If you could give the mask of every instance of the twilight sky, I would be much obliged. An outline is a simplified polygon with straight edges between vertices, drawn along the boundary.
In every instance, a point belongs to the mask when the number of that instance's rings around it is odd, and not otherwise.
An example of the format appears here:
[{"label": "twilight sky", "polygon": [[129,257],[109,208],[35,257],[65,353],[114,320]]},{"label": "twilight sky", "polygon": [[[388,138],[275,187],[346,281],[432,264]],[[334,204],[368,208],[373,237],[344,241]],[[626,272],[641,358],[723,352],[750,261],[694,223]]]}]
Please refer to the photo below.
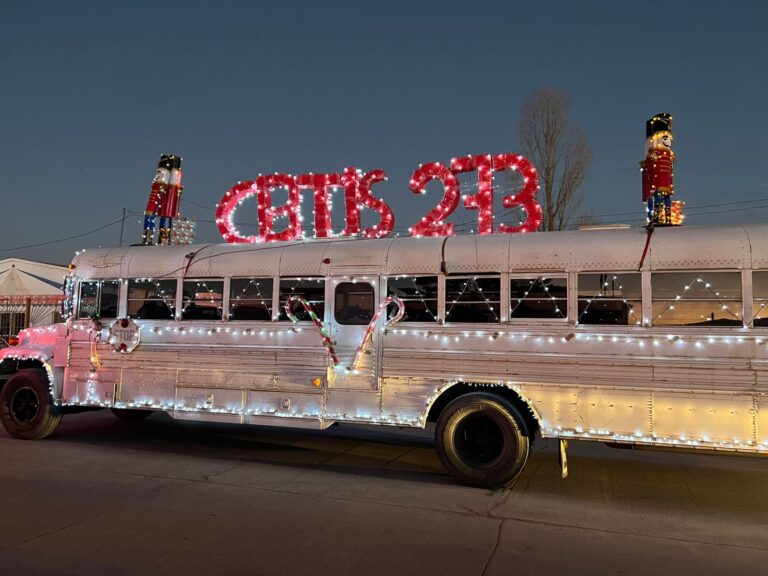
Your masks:
[{"label": "twilight sky", "polygon": [[[519,106],[534,88],[563,88],[573,100],[572,119],[586,131],[594,157],[582,188],[583,208],[603,221],[641,224],[643,217],[638,161],[644,156],[645,120],[657,112],[674,114],[676,198],[686,201],[687,225],[768,221],[768,34],[768,2],[681,1],[658,4],[607,1],[473,2],[257,2],[249,1],[109,2],[0,0],[0,259],[13,256],[65,264],[76,249],[119,243],[122,208],[130,211],[124,227],[124,244],[140,240],[140,220],[160,153],[184,156],[183,214],[199,218],[199,241],[221,241],[212,221],[215,205],[229,186],[263,172],[337,172],[345,166],[385,169],[390,181],[373,189],[394,208],[398,229],[406,229],[441,198],[436,187],[422,198],[408,191],[408,178],[420,162],[447,161],[453,156],[518,151]],[[237,222],[255,222],[255,205],[244,204]],[[305,192],[305,227],[312,229],[308,196]],[[458,208],[458,216],[470,222],[477,214]],[[343,203],[338,199],[333,221],[343,218]],[[75,239],[63,240],[105,226],[101,231]],[[16,247],[52,242],[32,249]]]}]

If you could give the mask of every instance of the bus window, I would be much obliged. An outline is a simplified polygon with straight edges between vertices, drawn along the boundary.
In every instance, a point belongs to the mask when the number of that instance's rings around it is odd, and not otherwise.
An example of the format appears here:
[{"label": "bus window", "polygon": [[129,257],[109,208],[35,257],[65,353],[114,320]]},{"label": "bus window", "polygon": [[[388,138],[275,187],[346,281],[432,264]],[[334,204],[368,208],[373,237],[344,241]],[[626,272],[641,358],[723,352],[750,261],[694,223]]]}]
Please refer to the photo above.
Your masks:
[{"label": "bus window", "polygon": [[99,318],[117,318],[118,314],[118,306],[120,282],[116,280],[106,280],[101,282],[101,288],[99,304]]},{"label": "bus window", "polygon": [[232,278],[230,286],[230,302],[229,319],[234,320],[255,320],[272,321],[273,278]]},{"label": "bus window", "polygon": [[183,294],[181,320],[222,320],[223,292],[223,280],[184,280],[183,285]]},{"label": "bus window", "polygon": [[115,280],[105,280],[101,281],[82,281],[80,285],[78,318],[116,318],[118,310],[119,281]]},{"label": "bus window", "polygon": [[446,322],[457,323],[500,323],[500,276],[470,276],[468,277],[451,277],[446,280]]},{"label": "bus window", "polygon": [[578,324],[641,325],[642,297],[640,273],[602,273],[598,274],[578,274]]},{"label": "bus window", "polygon": [[[402,298],[405,308],[405,312],[400,322],[436,322],[438,305],[438,281],[437,276],[398,276],[387,278],[387,295]],[[390,304],[388,308],[388,317],[392,317],[396,312],[396,304]]]},{"label": "bus window", "polygon": [[373,317],[375,305],[374,300],[375,295],[373,286],[366,282],[341,282],[336,286],[335,295],[334,318],[339,324],[348,325],[367,325]]},{"label": "bus window", "polygon": [[540,277],[510,278],[510,319],[567,319],[567,277],[550,277],[538,276]]},{"label": "bus window", "polygon": [[95,317],[98,312],[98,281],[82,281],[80,284],[79,301],[78,318],[88,318]]},{"label": "bus window", "polygon": [[737,272],[687,272],[683,273],[652,273],[652,324],[656,326],[739,326],[743,324],[741,315],[742,309],[741,274]]},{"label": "bus window", "polygon": [[174,319],[175,301],[177,284],[176,280],[130,279],[128,285],[128,317],[140,319]]},{"label": "bus window", "polygon": [[[322,321],[324,316],[325,280],[320,278],[281,278],[279,286],[279,321],[289,321],[284,309],[284,306],[289,296],[295,295],[303,297],[307,301],[308,301],[317,317]],[[293,314],[295,314],[300,321],[311,321],[311,317],[302,305],[295,303],[292,307]]]},{"label": "bus window", "polygon": [[752,276],[753,280],[753,295],[752,316],[755,327],[764,327],[768,326],[768,271],[755,271]]}]

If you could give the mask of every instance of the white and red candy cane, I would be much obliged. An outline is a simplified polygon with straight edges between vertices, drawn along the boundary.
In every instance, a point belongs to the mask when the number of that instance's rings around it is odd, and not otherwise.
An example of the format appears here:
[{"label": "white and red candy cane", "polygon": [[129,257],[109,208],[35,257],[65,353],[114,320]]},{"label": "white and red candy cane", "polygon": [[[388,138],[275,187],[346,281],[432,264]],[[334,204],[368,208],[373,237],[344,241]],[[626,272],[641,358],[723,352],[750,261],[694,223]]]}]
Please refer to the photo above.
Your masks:
[{"label": "white and red candy cane", "polygon": [[401,298],[397,297],[389,296],[381,302],[368,325],[363,338],[357,350],[350,370],[355,370],[369,339],[374,329],[376,323],[381,314],[391,302],[395,302],[398,306],[398,310],[396,314],[385,322],[385,328],[399,321],[403,316],[405,312],[405,308],[404,303]]},{"label": "white and red candy cane", "polygon": [[333,347],[330,337],[325,329],[321,320],[319,319],[312,306],[306,299],[300,296],[293,295],[288,297],[284,306],[287,317],[294,323],[299,321],[298,317],[291,312],[291,303],[298,302],[303,306],[318,330],[322,338],[324,344],[332,360],[335,368],[341,365]]},{"label": "white and red candy cane", "polygon": [[338,367],[342,367],[349,372],[355,370],[361,356],[369,340],[377,322],[381,314],[391,302],[395,302],[398,307],[397,313],[391,318],[386,321],[384,326],[387,327],[399,321],[403,316],[405,312],[404,302],[401,298],[390,296],[386,298],[378,305],[377,309],[367,327],[364,335],[356,351],[352,366],[348,368],[343,366],[339,360],[331,341],[331,339],[323,324],[319,319],[312,306],[307,300],[300,296],[289,296],[284,306],[285,313],[291,321],[295,323],[299,321],[297,317],[291,312],[291,302],[299,302],[307,312],[321,335],[324,344],[334,364],[334,368]]}]

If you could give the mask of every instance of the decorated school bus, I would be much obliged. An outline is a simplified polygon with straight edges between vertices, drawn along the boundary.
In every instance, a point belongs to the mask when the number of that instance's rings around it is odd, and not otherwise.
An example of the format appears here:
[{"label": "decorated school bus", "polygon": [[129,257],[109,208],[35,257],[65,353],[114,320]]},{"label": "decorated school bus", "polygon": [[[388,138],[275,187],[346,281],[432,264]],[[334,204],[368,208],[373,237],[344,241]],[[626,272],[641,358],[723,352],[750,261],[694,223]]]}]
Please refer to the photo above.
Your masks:
[{"label": "decorated school bus", "polygon": [[0,418],[11,436],[42,439],[53,431],[68,407],[108,407],[121,417],[137,418],[159,410],[179,419],[317,428],[346,423],[423,428],[434,421],[436,448],[447,470],[461,482],[488,487],[508,484],[521,471],[536,438],[572,439],[768,455],[768,225],[656,229],[651,239],[646,229],[611,229],[502,235],[372,239],[321,239],[285,243],[136,247],[88,250],[75,257],[68,283],[69,319],[64,323],[23,331],[19,345],[0,352],[3,363],[13,374],[0,391]]}]

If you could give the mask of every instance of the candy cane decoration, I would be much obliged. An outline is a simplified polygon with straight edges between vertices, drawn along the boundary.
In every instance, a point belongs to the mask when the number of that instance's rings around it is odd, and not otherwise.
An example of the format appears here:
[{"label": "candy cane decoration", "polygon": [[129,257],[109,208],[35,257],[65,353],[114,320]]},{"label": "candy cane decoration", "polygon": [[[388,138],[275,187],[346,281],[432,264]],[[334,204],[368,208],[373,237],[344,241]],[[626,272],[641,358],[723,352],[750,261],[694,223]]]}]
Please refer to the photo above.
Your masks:
[{"label": "candy cane decoration", "polygon": [[341,365],[336,354],[331,341],[330,336],[327,332],[321,320],[319,319],[312,306],[304,297],[293,295],[288,297],[284,307],[287,316],[294,324],[299,321],[298,317],[291,312],[291,304],[298,301],[304,308],[310,317],[321,336],[323,343],[332,359],[335,368]]},{"label": "candy cane decoration", "polygon": [[385,322],[385,328],[399,321],[403,316],[405,312],[404,302],[401,298],[389,296],[381,302],[368,325],[365,333],[357,349],[351,368],[344,367],[339,360],[334,348],[329,334],[310,303],[304,297],[293,295],[288,297],[284,307],[287,317],[294,323],[299,321],[298,317],[291,312],[291,304],[298,301],[308,314],[316,327],[333,362],[334,368],[342,367],[347,371],[354,371],[371,336],[376,323],[382,312],[391,302],[395,302],[398,307],[397,313]]},{"label": "candy cane decoration", "polygon": [[386,321],[384,325],[385,328],[399,321],[403,316],[405,312],[405,308],[404,303],[401,298],[397,297],[389,296],[380,303],[367,328],[363,338],[357,349],[352,365],[351,370],[355,370],[359,360],[370,338],[376,323],[383,310],[385,310],[389,303],[394,302],[397,304],[398,308],[396,315]]}]

